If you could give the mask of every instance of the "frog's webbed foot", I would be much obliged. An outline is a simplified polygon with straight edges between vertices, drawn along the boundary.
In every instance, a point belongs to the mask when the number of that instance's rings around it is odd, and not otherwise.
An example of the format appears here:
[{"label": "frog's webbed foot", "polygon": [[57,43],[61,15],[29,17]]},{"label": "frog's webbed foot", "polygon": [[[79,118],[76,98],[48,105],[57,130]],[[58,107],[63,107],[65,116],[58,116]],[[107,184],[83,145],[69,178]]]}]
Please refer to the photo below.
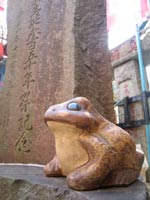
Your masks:
[{"label": "frog's webbed foot", "polygon": [[44,174],[48,177],[52,177],[53,176],[54,177],[59,176],[63,176],[61,166],[59,161],[56,155],[51,161],[44,166]]},{"label": "frog's webbed foot", "polygon": [[116,152],[111,149],[110,150],[110,146],[105,139],[99,136],[82,136],[84,135],[80,136],[80,142],[83,148],[85,149],[89,156],[89,162],[84,165],[83,165],[75,170],[67,176],[67,181],[69,186],[72,188],[79,190],[86,190],[95,189],[100,187],[107,176],[109,174],[116,164],[117,160],[116,159]]}]

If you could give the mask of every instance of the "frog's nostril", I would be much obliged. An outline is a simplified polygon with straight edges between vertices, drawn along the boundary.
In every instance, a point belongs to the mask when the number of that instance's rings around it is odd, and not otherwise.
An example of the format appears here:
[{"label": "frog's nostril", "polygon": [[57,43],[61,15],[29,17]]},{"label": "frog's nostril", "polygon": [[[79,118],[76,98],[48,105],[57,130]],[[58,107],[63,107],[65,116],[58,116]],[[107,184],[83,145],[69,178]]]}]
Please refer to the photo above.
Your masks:
[{"label": "frog's nostril", "polygon": [[54,108],[52,109],[53,113],[56,109]]}]

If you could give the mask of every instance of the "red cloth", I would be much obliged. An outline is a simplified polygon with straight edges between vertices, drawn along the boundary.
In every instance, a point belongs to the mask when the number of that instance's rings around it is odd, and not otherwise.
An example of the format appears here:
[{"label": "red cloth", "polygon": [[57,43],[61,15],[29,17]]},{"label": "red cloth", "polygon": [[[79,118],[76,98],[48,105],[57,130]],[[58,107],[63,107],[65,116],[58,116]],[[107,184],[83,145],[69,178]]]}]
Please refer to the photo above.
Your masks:
[{"label": "red cloth", "polygon": [[0,57],[1,59],[4,55],[4,47],[2,43],[0,43]]},{"label": "red cloth", "polygon": [[[134,11],[132,16],[132,11],[130,7],[130,0],[126,1],[127,2],[123,1],[121,3],[121,0],[106,0],[107,6],[107,27],[109,32],[113,27],[120,26],[121,23],[121,22],[124,23],[128,20],[128,18],[132,17],[132,22],[133,21],[133,17],[134,19],[135,17]],[[140,11],[141,18],[144,18],[146,15],[149,9],[148,8],[148,1],[146,0],[132,0],[131,3],[132,3],[131,5],[133,6],[133,2],[135,2],[135,5],[140,5],[140,7],[136,14],[138,14]],[[125,5],[127,7],[124,7]],[[124,6],[122,6],[123,4]],[[128,6],[128,10],[127,8]],[[120,24],[118,24],[119,22]],[[136,21],[135,22],[136,24]]]},{"label": "red cloth", "polygon": [[0,11],[4,11],[5,4],[5,0],[0,0]]},{"label": "red cloth", "polygon": [[141,12],[142,18],[144,18],[148,12],[149,8],[148,10],[148,4],[147,0],[141,0]]},{"label": "red cloth", "polygon": [[108,31],[115,25],[116,21],[116,9],[112,9],[115,8],[117,1],[118,0],[108,0],[106,1],[107,9],[107,25]]}]

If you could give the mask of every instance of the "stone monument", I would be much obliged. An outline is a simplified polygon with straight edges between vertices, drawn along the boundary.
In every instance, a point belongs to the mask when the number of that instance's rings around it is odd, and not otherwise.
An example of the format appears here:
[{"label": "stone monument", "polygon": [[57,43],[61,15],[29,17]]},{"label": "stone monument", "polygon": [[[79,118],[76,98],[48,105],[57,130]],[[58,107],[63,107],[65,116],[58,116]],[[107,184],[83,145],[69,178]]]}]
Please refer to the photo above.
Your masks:
[{"label": "stone monument", "polygon": [[6,73],[3,90],[0,93],[0,162],[45,163],[52,159],[55,153],[54,142],[54,138],[49,133],[43,121],[43,116],[49,105],[55,104],[77,96],[84,96],[88,98],[98,110],[109,120],[114,121],[112,90],[111,84],[112,74],[107,43],[106,14],[106,6],[104,0],[61,0],[32,0],[12,1],[8,0],[8,15],[7,19],[8,25],[8,56]]}]

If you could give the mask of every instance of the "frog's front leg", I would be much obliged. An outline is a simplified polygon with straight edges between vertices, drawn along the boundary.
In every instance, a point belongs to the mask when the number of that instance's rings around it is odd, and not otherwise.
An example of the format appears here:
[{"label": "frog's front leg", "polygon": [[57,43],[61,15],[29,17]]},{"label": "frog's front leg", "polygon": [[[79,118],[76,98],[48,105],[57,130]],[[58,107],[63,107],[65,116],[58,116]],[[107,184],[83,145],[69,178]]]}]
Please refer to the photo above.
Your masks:
[{"label": "frog's front leg", "polygon": [[100,136],[92,135],[87,136],[81,135],[80,138],[80,142],[83,148],[85,149],[89,156],[89,161],[84,165],[83,165],[75,170],[67,176],[67,181],[69,186],[72,188],[79,190],[87,190],[99,188],[107,176],[113,169],[116,165],[117,164],[116,151],[112,149],[108,143],[104,138]]},{"label": "frog's front leg", "polygon": [[56,155],[51,161],[44,166],[44,174],[48,177],[49,177],[56,176],[54,177],[59,176],[63,176],[62,169],[59,161]]}]

